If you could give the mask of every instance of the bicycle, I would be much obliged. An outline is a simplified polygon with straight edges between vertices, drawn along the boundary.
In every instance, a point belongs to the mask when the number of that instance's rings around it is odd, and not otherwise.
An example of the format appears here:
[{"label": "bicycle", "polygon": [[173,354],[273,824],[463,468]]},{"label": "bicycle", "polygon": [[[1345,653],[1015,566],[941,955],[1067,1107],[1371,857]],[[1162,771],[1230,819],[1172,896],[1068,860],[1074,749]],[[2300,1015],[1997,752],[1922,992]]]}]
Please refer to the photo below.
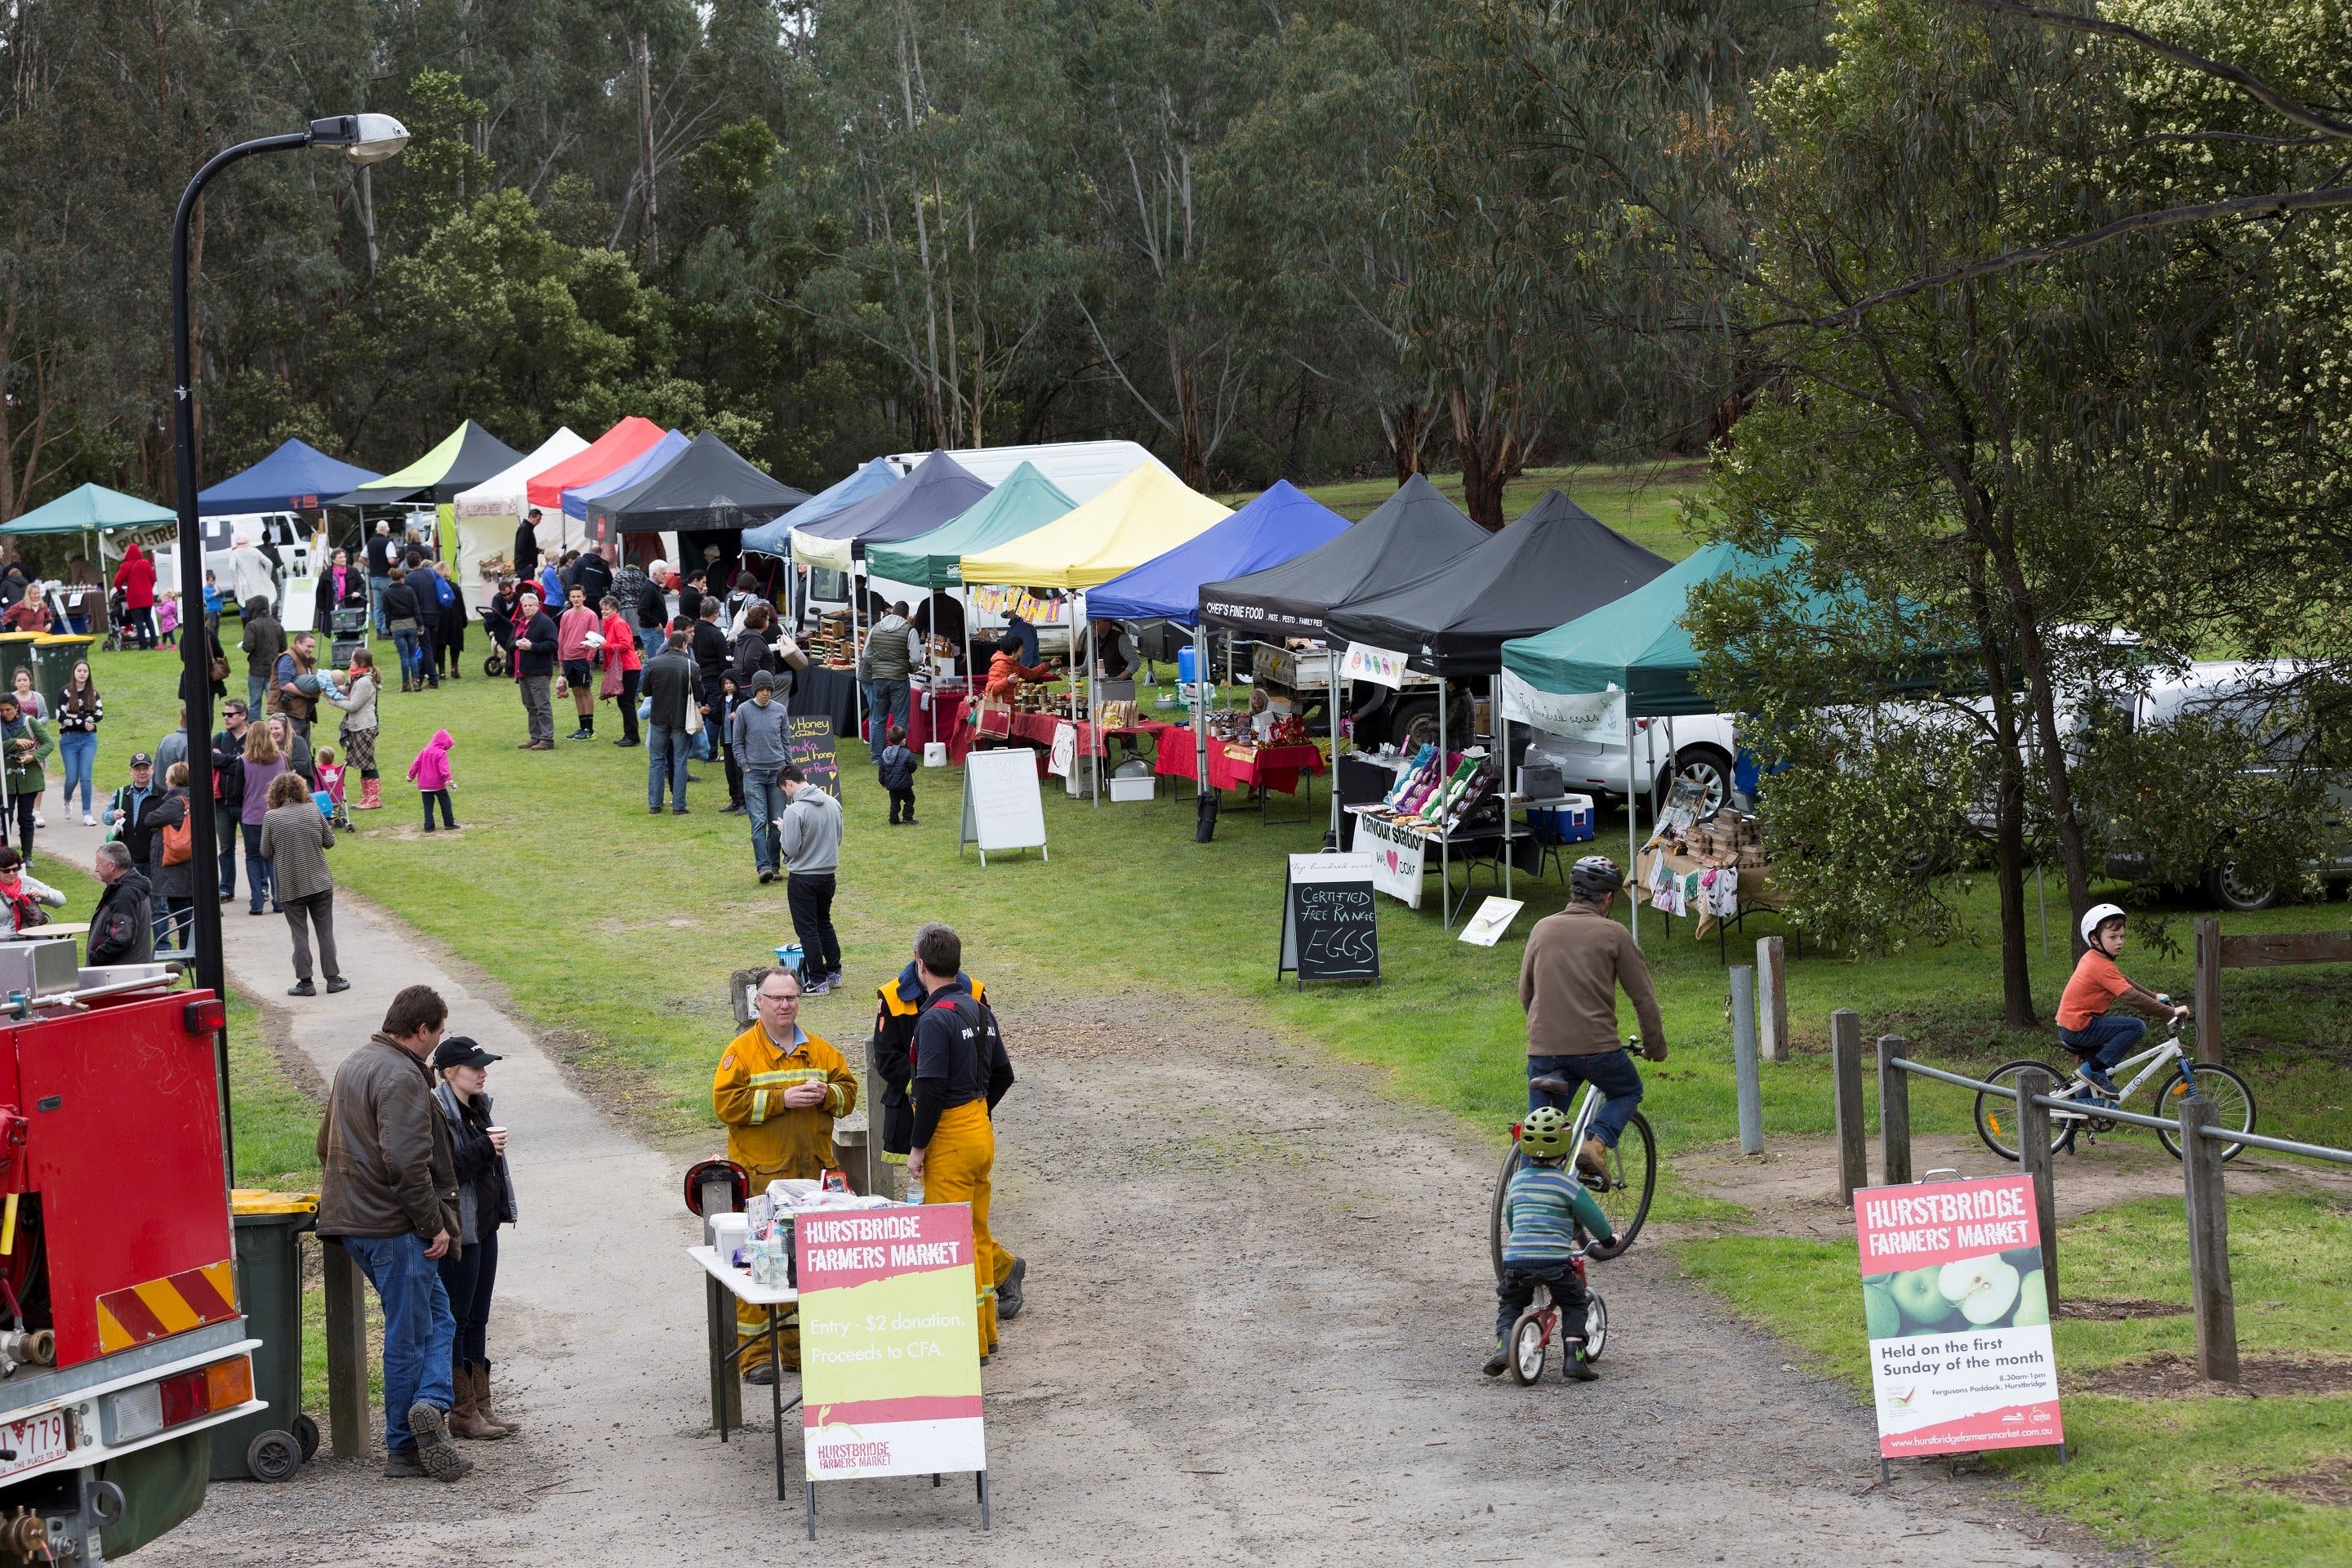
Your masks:
[{"label": "bicycle", "polygon": [[[1540,1299],[1515,1319],[1507,1342],[1510,1352],[1508,1366],[1515,1380],[1524,1386],[1539,1382],[1551,1342],[1559,1336],[1562,1312],[1547,1285],[1539,1285]],[[1587,1301],[1583,1329],[1585,1362],[1596,1363],[1602,1354],[1608,1333],[1606,1305],[1600,1294],[1590,1287],[1583,1257],[1572,1260],[1579,1280],[1586,1285]],[[1594,1258],[1614,1256],[1614,1251],[1588,1241],[1586,1251]],[[1568,1359],[1563,1355],[1562,1378],[1570,1377]]]},{"label": "bicycle", "polygon": [[[1568,1166],[1593,1196],[1618,1236],[1614,1247],[1599,1247],[1596,1237],[1590,1256],[1603,1259],[1617,1258],[1631,1245],[1643,1223],[1654,1196],[1656,1171],[1655,1149],[1649,1124],[1638,1110],[1633,1112],[1615,1148],[1608,1151],[1601,1176],[1589,1175],[1570,1160]],[[1497,1279],[1501,1279],[1504,1201],[1510,1180],[1521,1166],[1518,1122],[1511,1125],[1512,1145],[1502,1164],[1490,1205],[1490,1257]],[[1569,1147],[1580,1150],[1592,1121],[1606,1098],[1587,1082],[1575,1108]],[[1639,1052],[1637,1037],[1628,1039],[1628,1052]]]},{"label": "bicycle", "polygon": [[[2194,1062],[2180,1037],[2180,1019],[2175,1018],[2167,1037],[2110,1068],[2111,1076],[2138,1068],[2112,1100],[2071,1073],[2030,1058],[2008,1063],[1987,1076],[1987,1083],[2015,1089],[2015,1076],[2028,1066],[2042,1069],[2056,1083],[2052,1098],[2078,1103],[2082,1109],[2051,1108],[2051,1152],[2068,1152],[2079,1132],[2095,1138],[2123,1124],[2098,1112],[2118,1108],[2140,1088],[2170,1068],[2155,1093],[2151,1115],[2177,1115],[2179,1101],[2193,1090],[2214,1101],[2220,1112],[2218,1125],[2226,1131],[2253,1132],[2257,1112],[2251,1089],[2241,1076],[2226,1067]],[[1995,1154],[2012,1162],[2020,1156],[2015,1142],[2018,1110],[2014,1101],[1979,1090],[1975,1102],[1975,1122],[1980,1139]],[[2181,1150],[2177,1130],[2158,1130],[2158,1138],[2168,1152],[2179,1159]],[[2247,1145],[2231,1142],[2221,1158],[2233,1161]]]}]

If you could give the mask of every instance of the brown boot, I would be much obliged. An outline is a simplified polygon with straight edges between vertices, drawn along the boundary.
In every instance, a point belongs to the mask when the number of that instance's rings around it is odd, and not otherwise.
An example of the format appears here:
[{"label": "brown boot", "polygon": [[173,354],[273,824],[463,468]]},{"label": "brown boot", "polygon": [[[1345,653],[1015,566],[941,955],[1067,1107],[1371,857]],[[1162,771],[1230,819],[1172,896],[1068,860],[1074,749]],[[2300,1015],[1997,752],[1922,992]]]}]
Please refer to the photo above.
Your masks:
[{"label": "brown boot", "polygon": [[476,1395],[476,1407],[478,1416],[485,1425],[498,1427],[509,1436],[520,1429],[518,1425],[497,1415],[492,1406],[489,1366],[477,1363],[472,1370]]},{"label": "brown boot", "polygon": [[453,1369],[454,1403],[447,1422],[449,1432],[457,1437],[471,1440],[492,1440],[509,1436],[505,1427],[484,1421],[481,1415],[482,1385],[480,1370],[460,1363]]},{"label": "brown boot", "polygon": [[1609,1149],[1596,1137],[1588,1136],[1583,1142],[1576,1158],[1576,1165],[1581,1174],[1595,1179],[1606,1177]]}]

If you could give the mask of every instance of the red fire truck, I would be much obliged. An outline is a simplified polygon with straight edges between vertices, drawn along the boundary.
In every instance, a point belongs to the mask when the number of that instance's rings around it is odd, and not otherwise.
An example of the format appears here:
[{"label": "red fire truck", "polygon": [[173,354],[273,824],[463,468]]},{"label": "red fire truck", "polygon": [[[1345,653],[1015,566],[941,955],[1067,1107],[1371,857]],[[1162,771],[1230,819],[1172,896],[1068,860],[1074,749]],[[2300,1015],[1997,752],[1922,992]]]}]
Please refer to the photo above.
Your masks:
[{"label": "red fire truck", "polygon": [[251,1339],[238,1308],[215,1052],[224,1006],[212,992],[178,990],[162,964],[115,971],[77,969],[71,941],[0,943],[0,1565],[92,1563],[124,1554],[176,1525],[200,1506],[212,1467],[209,1429],[265,1407],[255,1396]]}]

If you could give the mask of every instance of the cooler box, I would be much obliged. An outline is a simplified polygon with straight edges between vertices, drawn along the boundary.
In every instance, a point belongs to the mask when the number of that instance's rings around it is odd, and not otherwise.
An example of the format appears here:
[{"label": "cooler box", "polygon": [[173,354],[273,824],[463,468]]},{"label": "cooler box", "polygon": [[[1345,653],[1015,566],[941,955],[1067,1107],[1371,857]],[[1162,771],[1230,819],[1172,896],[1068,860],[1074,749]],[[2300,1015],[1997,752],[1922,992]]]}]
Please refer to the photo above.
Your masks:
[{"label": "cooler box", "polygon": [[1151,800],[1155,796],[1156,776],[1150,765],[1139,757],[1129,757],[1114,769],[1108,782],[1109,797],[1115,802]]},{"label": "cooler box", "polygon": [[1549,806],[1529,806],[1525,813],[1531,835],[1539,841],[1563,844],[1591,841],[1595,837],[1591,798],[1587,795],[1570,795],[1562,805]]}]

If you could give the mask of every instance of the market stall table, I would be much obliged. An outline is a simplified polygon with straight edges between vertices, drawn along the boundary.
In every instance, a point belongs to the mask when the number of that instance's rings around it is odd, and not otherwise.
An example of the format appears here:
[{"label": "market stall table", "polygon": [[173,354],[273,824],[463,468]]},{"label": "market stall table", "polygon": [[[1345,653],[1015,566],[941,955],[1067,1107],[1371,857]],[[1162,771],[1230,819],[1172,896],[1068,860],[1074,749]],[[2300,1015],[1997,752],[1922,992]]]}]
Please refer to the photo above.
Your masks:
[{"label": "market stall table", "polygon": [[[761,1337],[768,1345],[771,1366],[778,1370],[777,1379],[771,1383],[777,1496],[780,1501],[788,1497],[782,1419],[784,1412],[801,1405],[798,1394],[788,1404],[782,1400],[778,1340],[781,1326],[780,1309],[796,1304],[799,1292],[789,1287],[768,1287],[754,1283],[749,1270],[732,1267],[718,1258],[715,1248],[707,1245],[687,1247],[686,1252],[709,1276],[714,1290],[722,1289],[740,1301],[766,1309],[766,1329]],[[735,1362],[750,1341],[740,1340],[732,1350],[721,1351],[713,1346],[711,1357],[714,1390],[720,1380],[736,1375]],[[723,1404],[714,1396],[713,1419],[724,1444],[729,1433]]]},{"label": "market stall table", "polygon": [[787,701],[787,711],[793,716],[823,716],[831,719],[835,735],[855,735],[858,732],[856,683],[854,668],[812,664],[809,668],[794,672],[793,690]]},{"label": "market stall table", "polygon": [[[1210,787],[1216,790],[1261,789],[1261,818],[1266,820],[1267,797],[1276,791],[1297,796],[1304,786],[1308,819],[1313,817],[1310,777],[1328,771],[1319,748],[1308,743],[1253,747],[1232,742],[1211,742],[1207,753]],[[1154,770],[1161,775],[1198,782],[1198,760],[1193,747],[1163,745],[1158,746]]]}]

